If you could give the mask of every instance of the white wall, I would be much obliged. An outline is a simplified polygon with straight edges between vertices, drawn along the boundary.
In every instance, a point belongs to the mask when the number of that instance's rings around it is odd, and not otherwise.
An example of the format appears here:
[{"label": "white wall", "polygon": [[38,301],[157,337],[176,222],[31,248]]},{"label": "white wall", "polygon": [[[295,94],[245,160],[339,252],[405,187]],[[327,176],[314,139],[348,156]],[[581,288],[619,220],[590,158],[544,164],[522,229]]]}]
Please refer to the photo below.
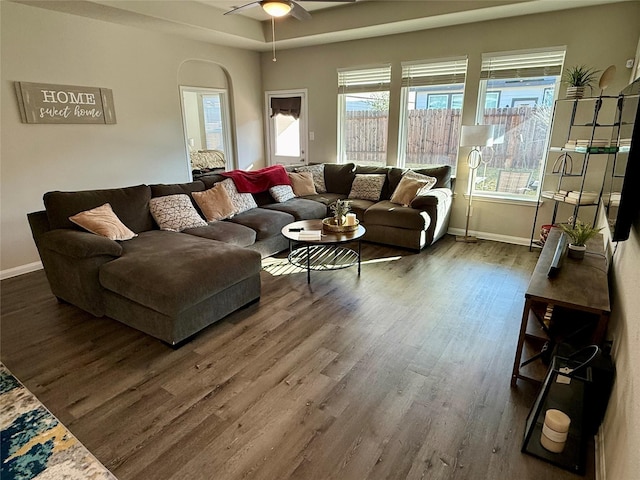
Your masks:
[{"label": "white wall", "polygon": [[[515,50],[522,50],[567,45],[566,65],[586,64],[602,70],[613,63],[619,72],[608,91],[616,93],[628,84],[629,72],[625,67],[626,60],[634,57],[637,42],[640,35],[640,2],[628,2],[601,6],[524,16],[354,41],[281,51],[277,55],[277,62],[272,62],[270,53],[262,53],[263,85],[265,89],[308,88],[309,130],[314,132],[315,140],[309,142],[308,158],[311,162],[336,161],[337,103],[337,68],[387,63],[392,65],[392,97],[390,101],[390,132],[388,149],[391,165],[395,162],[397,147],[397,128],[400,104],[400,62],[407,61],[442,58],[467,55],[469,60],[463,114],[463,124],[474,124],[482,53]],[[470,229],[507,239],[529,238],[536,206],[488,202],[484,202],[476,197]],[[458,175],[451,227],[464,228],[466,203],[462,195],[466,190],[468,178],[465,149],[459,160]],[[548,202],[543,208],[541,219],[550,219],[550,206]],[[564,86],[560,92],[564,97]]]},{"label": "white wall", "polygon": [[[211,45],[66,14],[8,2],[0,2],[1,20],[1,234],[0,269],[4,272],[39,260],[26,219],[27,212],[42,209],[42,195],[49,190],[75,190],[117,187],[145,183],[190,181],[180,104],[179,85],[220,87],[219,75],[209,84],[198,71],[181,67],[193,59],[215,62],[226,72],[233,104],[239,168],[264,165],[261,77],[259,55],[249,51]],[[113,90],[117,125],[37,125],[21,123],[13,81],[105,87]]]}]

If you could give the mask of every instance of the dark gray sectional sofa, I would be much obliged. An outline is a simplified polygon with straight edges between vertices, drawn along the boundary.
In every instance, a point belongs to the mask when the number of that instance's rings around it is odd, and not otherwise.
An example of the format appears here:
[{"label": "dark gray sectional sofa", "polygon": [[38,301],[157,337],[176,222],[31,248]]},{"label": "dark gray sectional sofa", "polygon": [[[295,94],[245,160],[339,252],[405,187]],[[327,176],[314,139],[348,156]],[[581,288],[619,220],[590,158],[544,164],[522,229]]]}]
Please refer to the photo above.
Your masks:
[{"label": "dark gray sectional sofa", "polygon": [[[49,192],[44,195],[45,210],[28,214],[29,222],[53,295],[96,316],[106,315],[171,344],[175,345],[239,308],[260,298],[261,259],[287,248],[288,242],[281,234],[282,227],[296,220],[322,218],[328,215],[328,206],[338,198],[347,198],[356,173],[384,173],[387,177],[380,202],[354,199],[352,209],[367,229],[366,240],[419,250],[437,240],[446,232],[451,206],[451,183],[449,166],[417,171],[439,178],[435,188],[414,200],[409,208],[388,202],[403,173],[402,169],[325,164],[325,182],[328,192],[276,204],[267,191],[254,195],[258,207],[234,216],[230,219],[178,232],[160,230],[150,214],[149,200],[155,197],[206,190],[225,178],[218,174],[206,175],[190,183],[162,185],[141,185],[116,189],[73,192]],[[118,242],[82,230],[69,220],[70,216],[99,206],[108,202],[120,220],[138,236],[129,240]]]}]

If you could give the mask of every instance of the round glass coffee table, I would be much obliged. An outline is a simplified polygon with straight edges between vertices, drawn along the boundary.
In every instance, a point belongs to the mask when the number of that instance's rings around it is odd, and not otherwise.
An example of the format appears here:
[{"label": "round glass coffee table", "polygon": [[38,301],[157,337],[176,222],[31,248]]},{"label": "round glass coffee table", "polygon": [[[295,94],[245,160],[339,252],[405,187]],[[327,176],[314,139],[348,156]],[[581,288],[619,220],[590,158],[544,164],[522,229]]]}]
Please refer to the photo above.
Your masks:
[{"label": "round glass coffee table", "polygon": [[[304,220],[291,223],[282,228],[281,232],[289,241],[289,252],[288,259],[291,264],[307,270],[307,282],[310,283],[310,270],[336,270],[358,265],[358,276],[361,271],[361,239],[367,231],[361,224],[355,231],[342,233],[336,232],[325,232],[322,228],[322,219],[316,220]],[[319,239],[300,238],[300,232],[313,232],[320,231],[321,235]],[[344,246],[357,241],[357,250]]]}]

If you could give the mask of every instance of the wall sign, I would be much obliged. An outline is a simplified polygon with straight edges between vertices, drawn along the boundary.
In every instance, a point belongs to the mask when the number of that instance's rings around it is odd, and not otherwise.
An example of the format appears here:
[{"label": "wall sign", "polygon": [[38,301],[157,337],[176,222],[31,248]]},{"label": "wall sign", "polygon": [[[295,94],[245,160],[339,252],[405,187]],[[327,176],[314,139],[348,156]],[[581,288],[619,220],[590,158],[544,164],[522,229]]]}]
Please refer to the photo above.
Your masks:
[{"label": "wall sign", "polygon": [[116,124],[112,90],[104,88],[47,84],[22,82],[15,82],[19,106],[23,123],[38,124]]}]

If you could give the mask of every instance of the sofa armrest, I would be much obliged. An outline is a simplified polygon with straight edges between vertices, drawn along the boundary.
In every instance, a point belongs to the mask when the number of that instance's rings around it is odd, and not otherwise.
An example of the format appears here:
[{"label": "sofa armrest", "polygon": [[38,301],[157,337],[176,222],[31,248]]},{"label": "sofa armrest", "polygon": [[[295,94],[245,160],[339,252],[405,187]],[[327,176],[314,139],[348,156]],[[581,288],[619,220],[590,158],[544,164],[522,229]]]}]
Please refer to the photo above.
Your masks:
[{"label": "sofa armrest", "polygon": [[119,257],[122,253],[122,246],[117,242],[102,236],[86,232],[69,229],[56,229],[47,232],[41,235],[39,241],[39,247],[44,248],[65,255],[75,258],[86,258],[104,255]]},{"label": "sofa armrest", "polygon": [[440,203],[450,201],[453,192],[447,188],[438,188],[436,189],[432,189],[423,194],[416,196],[410,204],[411,207],[417,209],[425,209],[431,206],[438,206]]}]

